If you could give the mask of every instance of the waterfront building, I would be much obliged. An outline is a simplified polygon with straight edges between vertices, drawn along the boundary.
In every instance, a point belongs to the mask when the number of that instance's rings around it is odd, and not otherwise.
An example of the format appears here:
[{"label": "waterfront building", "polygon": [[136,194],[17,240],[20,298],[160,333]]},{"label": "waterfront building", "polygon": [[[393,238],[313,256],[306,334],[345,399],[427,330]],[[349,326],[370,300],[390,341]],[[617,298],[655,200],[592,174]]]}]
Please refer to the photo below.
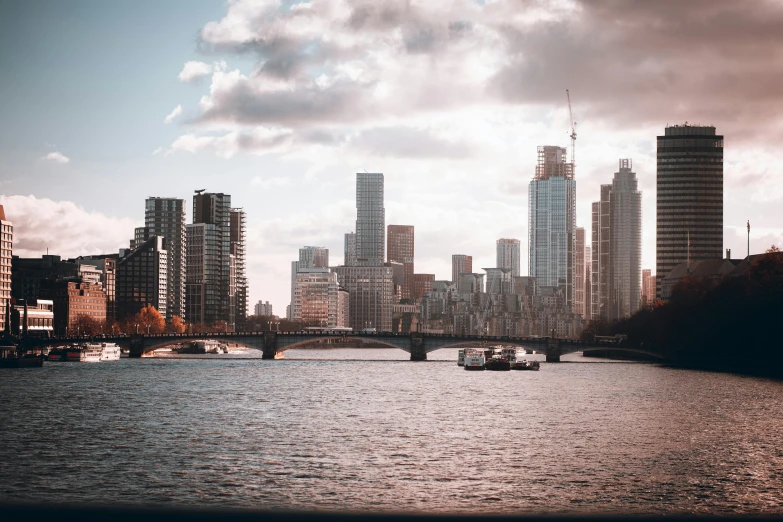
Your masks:
[{"label": "waterfront building", "polygon": [[224,320],[232,330],[236,323],[235,295],[236,286],[232,284],[232,264],[235,272],[235,262],[231,253],[231,196],[223,193],[206,193],[198,190],[193,198],[193,223],[186,226],[186,250],[187,254],[186,269],[186,311],[185,318],[188,323],[210,325]]},{"label": "waterfront building", "polygon": [[76,322],[80,316],[86,316],[102,324],[106,319],[106,301],[105,294],[100,284],[96,284],[72,279],[46,279],[41,282],[40,292],[42,299],[51,301],[53,306],[54,331],[55,335],[77,335],[81,333]]},{"label": "waterfront building", "polygon": [[16,304],[11,311],[12,316],[11,318],[12,332],[16,335],[26,335],[40,337],[50,337],[54,332],[54,306],[52,300],[37,299],[32,301],[18,300]]},{"label": "waterfront building", "polygon": [[292,304],[292,313],[294,321],[306,323],[311,326],[327,327],[331,328],[338,326],[339,304],[339,287],[336,274],[332,272],[327,268],[301,268],[296,274],[294,297]]},{"label": "waterfront building", "polygon": [[424,295],[432,290],[432,283],[435,279],[435,274],[414,274],[414,299],[421,299]]},{"label": "waterfront building", "polygon": [[387,232],[387,248],[388,262],[402,263],[403,267],[403,277],[401,283],[401,289],[400,298],[404,300],[410,300],[414,298],[415,291],[414,270],[414,227],[402,225],[389,225]]},{"label": "waterfront building", "polygon": [[146,306],[153,306],[165,319],[168,315],[167,306],[169,301],[168,284],[169,279],[167,270],[169,266],[168,253],[164,246],[164,237],[153,235],[143,243],[137,246],[118,260],[116,278],[116,301],[118,318],[125,318],[133,316]]},{"label": "waterfront building", "polygon": [[721,259],[723,251],[723,135],[717,135],[715,126],[694,126],[687,123],[683,125],[666,126],[665,135],[657,137],[656,270],[658,280],[657,297],[661,297],[660,283],[675,266],[689,259],[693,262],[710,259]]},{"label": "waterfront building", "polygon": [[473,273],[472,256],[461,254],[456,254],[452,256],[452,282],[458,284],[460,278],[460,274],[465,273]]},{"label": "waterfront building", "polygon": [[9,319],[6,315],[12,294],[12,270],[13,248],[13,223],[6,219],[4,207],[0,204],[0,331],[4,331],[9,323]]},{"label": "waterfront building", "polygon": [[573,163],[566,162],[566,148],[554,146],[539,146],[538,151],[538,160],[534,177],[529,187],[529,276],[535,277],[540,286],[555,287],[562,288],[567,308],[573,309],[574,292],[573,288],[575,232],[576,214],[575,210],[576,190]]},{"label": "waterfront building", "polygon": [[341,266],[331,269],[337,274],[339,285],[347,291],[349,296],[349,302],[350,326],[355,330],[361,330],[367,328],[374,328],[380,331],[392,331],[392,307],[394,303],[393,282],[393,268],[389,266],[361,267],[347,267]]},{"label": "waterfront building", "polygon": [[356,231],[356,245],[357,265],[362,266],[381,266],[385,258],[385,218],[384,195],[384,175],[380,173],[358,173],[356,185],[356,206],[357,210]]},{"label": "waterfront building", "polygon": [[231,288],[230,295],[234,295],[233,310],[233,316],[236,325],[243,325],[247,317],[248,299],[248,283],[246,269],[246,215],[243,209],[239,208],[232,208],[230,212],[230,232],[231,254],[233,262]]},{"label": "waterfront building", "polygon": [[169,317],[176,316],[185,318],[186,272],[186,238],[187,240],[185,201],[177,198],[155,197],[148,197],[145,202],[145,223],[146,235],[145,240],[154,235],[163,237],[168,259],[167,273],[168,273],[166,310]]},{"label": "waterfront building", "polygon": [[586,318],[587,316],[585,293],[586,279],[586,261],[585,250],[586,244],[585,231],[584,227],[576,227],[575,232],[574,267],[574,312]]},{"label": "waterfront building", "polygon": [[89,267],[94,268],[98,275],[98,282],[101,284],[106,296],[106,318],[113,321],[117,319],[116,288],[116,275],[117,263],[119,258],[119,254],[104,254],[100,255],[80,256],[70,262],[75,262],[84,280],[84,267]]},{"label": "waterfront building", "polygon": [[496,251],[497,262],[496,266],[500,268],[506,268],[511,269],[511,276],[515,277],[520,275],[520,243],[519,239],[507,238],[502,238],[497,240]]},{"label": "waterfront building", "polygon": [[262,301],[258,301],[254,308],[254,315],[259,316],[273,316],[273,308],[269,301],[264,302]]},{"label": "waterfront building", "polygon": [[357,262],[356,251],[356,235],[353,231],[345,234],[344,243],[344,266],[356,266]]}]

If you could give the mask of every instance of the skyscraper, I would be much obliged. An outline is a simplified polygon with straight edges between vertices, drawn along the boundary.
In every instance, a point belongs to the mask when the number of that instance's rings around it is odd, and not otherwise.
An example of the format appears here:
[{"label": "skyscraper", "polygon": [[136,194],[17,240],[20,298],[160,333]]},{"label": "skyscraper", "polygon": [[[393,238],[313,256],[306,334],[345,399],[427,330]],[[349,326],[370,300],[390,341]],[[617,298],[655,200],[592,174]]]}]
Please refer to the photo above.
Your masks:
[{"label": "skyscraper", "polygon": [[356,249],[356,235],[353,231],[345,234],[344,247],[344,266],[356,266],[357,262]]},{"label": "skyscraper", "polygon": [[186,320],[191,323],[213,324],[218,321],[225,321],[232,329],[235,324],[235,311],[232,306],[233,292],[231,277],[232,269],[231,240],[230,228],[231,220],[231,196],[221,193],[204,193],[197,191],[193,199],[193,224],[186,226],[187,235]]},{"label": "skyscraper", "polygon": [[582,227],[577,227],[575,231],[574,278],[574,312],[585,317],[588,315],[585,306],[586,301],[585,294],[586,273],[585,262],[585,229]]},{"label": "skyscraper", "polygon": [[460,278],[460,274],[465,273],[472,273],[472,256],[460,254],[452,255],[452,282],[458,285]]},{"label": "skyscraper", "polygon": [[356,246],[357,266],[382,266],[385,258],[385,219],[384,196],[384,175],[379,173],[358,173],[356,187],[356,204],[357,210],[356,233]]},{"label": "skyscraper", "polygon": [[13,242],[13,224],[6,219],[4,208],[0,204],[0,331],[5,331],[7,324],[10,329],[10,317],[7,316],[8,304],[10,302],[12,281],[11,275]]},{"label": "skyscraper", "polygon": [[389,262],[403,263],[403,276],[402,289],[400,299],[414,299],[414,227],[402,225],[389,225],[387,233],[387,250]]},{"label": "skyscraper", "polygon": [[636,175],[632,170],[631,159],[621,159],[611,185],[601,185],[601,201],[593,203],[593,299],[594,307],[592,319],[600,318],[612,320],[629,316],[636,312],[640,306],[641,286],[641,194],[638,190]]},{"label": "skyscraper", "polygon": [[379,266],[355,267],[340,266],[331,269],[337,274],[339,285],[348,292],[350,325],[355,331],[370,328],[386,332],[392,331],[392,322],[394,298],[393,287],[393,268],[389,266]]},{"label": "skyscraper", "polygon": [[329,268],[329,248],[312,246],[306,246],[299,249],[299,268]]},{"label": "skyscraper", "polygon": [[690,253],[690,261],[723,258],[723,135],[717,135],[714,126],[692,126],[686,124],[666,127],[664,136],[657,136],[657,187],[656,274],[658,282],[657,297],[661,298],[660,281],[678,264],[686,261]]},{"label": "skyscraper", "polygon": [[653,279],[651,275],[651,269],[642,269],[642,281],[641,304],[643,306],[649,306],[654,303],[655,295],[655,289],[652,284],[653,283]]},{"label": "skyscraper", "polygon": [[511,273],[512,277],[516,277],[520,275],[520,242],[518,239],[502,238],[497,240],[497,261],[496,266],[499,268],[506,268],[511,269]]},{"label": "skyscraper", "polygon": [[165,241],[164,246],[168,255],[168,277],[166,306],[168,317],[177,316],[184,318],[185,314],[186,247],[186,220],[184,200],[175,198],[148,197],[145,203],[145,225],[148,237],[157,235],[163,237]]},{"label": "skyscraper", "polygon": [[231,280],[232,292],[234,299],[233,305],[234,311],[233,313],[235,325],[243,325],[247,316],[248,300],[248,285],[246,269],[246,215],[243,209],[239,208],[232,208],[230,212],[230,231],[231,253],[233,259],[232,282]]},{"label": "skyscraper", "polygon": [[566,163],[566,149],[555,146],[539,146],[538,151],[538,161],[534,177],[529,188],[529,275],[535,278],[537,287],[561,287],[565,296],[567,309],[572,309],[574,296],[573,281],[574,274],[575,214],[576,184],[574,178],[573,163]]},{"label": "skyscraper", "polygon": [[154,235],[142,243],[137,245],[118,260],[116,275],[116,299],[117,317],[122,318],[127,318],[139,312],[142,308],[151,305],[165,318],[167,318],[168,286],[169,278],[167,270],[170,265],[165,247],[165,239],[160,236]]}]

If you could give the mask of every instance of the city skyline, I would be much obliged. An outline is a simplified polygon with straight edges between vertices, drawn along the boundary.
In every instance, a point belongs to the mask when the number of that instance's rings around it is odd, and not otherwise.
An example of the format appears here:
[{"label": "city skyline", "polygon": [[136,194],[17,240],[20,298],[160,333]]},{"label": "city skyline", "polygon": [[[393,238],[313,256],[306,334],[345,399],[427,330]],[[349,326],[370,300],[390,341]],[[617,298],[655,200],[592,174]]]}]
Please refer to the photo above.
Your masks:
[{"label": "city skyline", "polygon": [[[147,197],[174,197],[188,201],[194,189],[228,193],[247,214],[249,303],[270,300],[279,316],[289,302],[290,261],[302,245],[317,244],[342,253],[345,233],[353,229],[355,173],[365,171],[385,173],[386,224],[405,223],[417,228],[416,270],[447,280],[452,253],[472,254],[475,266],[495,266],[495,241],[506,236],[527,241],[527,181],[534,175],[536,145],[569,146],[565,89],[569,87],[580,134],[576,144],[577,226],[590,228],[590,205],[622,156],[633,159],[643,197],[643,268],[655,268],[655,139],[667,125],[688,121],[715,126],[726,139],[723,248],[745,255],[745,220],[752,221],[751,252],[757,253],[783,241],[778,209],[783,192],[774,173],[777,120],[743,92],[764,84],[765,58],[776,46],[760,49],[766,20],[780,20],[780,12],[761,3],[752,15],[729,3],[715,2],[706,7],[669,6],[669,12],[651,5],[634,14],[619,8],[614,15],[634,27],[642,13],[673,29],[668,39],[700,38],[691,29],[708,19],[719,29],[727,12],[751,51],[704,61],[692,46],[678,46],[678,57],[659,49],[653,57],[673,70],[669,83],[660,86],[642,69],[600,69],[618,81],[611,97],[600,93],[603,80],[580,69],[558,76],[545,66],[536,80],[513,96],[502,89],[501,79],[519,72],[498,66],[507,56],[483,38],[496,31],[503,4],[466,17],[483,30],[465,38],[487,54],[486,71],[466,70],[466,84],[455,86],[454,97],[428,108],[401,106],[394,90],[403,76],[427,95],[438,92],[417,69],[417,56],[435,56],[452,61],[460,50],[444,46],[437,31],[414,52],[401,53],[398,61],[365,64],[375,86],[387,82],[389,106],[400,109],[398,117],[378,110],[372,118],[325,112],[323,124],[271,115],[269,124],[239,120],[234,112],[205,124],[201,96],[216,104],[209,91],[253,80],[251,73],[260,63],[275,62],[232,47],[242,35],[226,28],[233,19],[241,28],[262,6],[249,13],[217,2],[172,3],[163,7],[137,6],[134,14],[168,25],[165,46],[154,36],[136,47],[133,24],[121,22],[129,8],[121,4],[101,7],[75,2],[66,9],[52,3],[52,20],[72,22],[84,38],[71,38],[64,47],[50,44],[64,30],[45,21],[25,35],[18,28],[29,27],[37,11],[25,5],[3,6],[3,49],[19,45],[31,50],[24,62],[11,62],[2,88],[5,111],[18,127],[0,129],[0,200],[15,228],[14,255],[37,257],[49,251],[67,258],[118,251],[144,222],[138,209]],[[546,60],[546,29],[595,29],[605,5],[557,6],[554,19],[532,11],[517,27],[535,22],[532,41],[518,43],[527,51],[540,50]],[[694,59],[712,75],[742,63],[743,76],[738,85],[721,84],[712,91],[688,82],[689,67],[674,66]],[[649,57],[647,44],[613,26],[608,40],[621,43],[628,58]],[[343,76],[328,70],[323,88],[328,95],[341,85],[354,89],[359,85],[339,61]],[[463,5],[447,16],[434,6],[416,15],[424,24],[440,17],[459,18]],[[377,51],[377,38],[369,27],[350,37]],[[730,90],[746,102],[725,113],[719,100]],[[74,72],[84,56],[105,69],[103,74]],[[193,34],[198,30],[206,43],[226,43],[222,53],[193,44]],[[43,96],[51,74],[62,79],[57,96]],[[93,46],[95,34],[105,26],[114,29],[103,45]],[[309,85],[289,74],[294,94],[307,94]],[[472,102],[468,94],[478,86],[491,97]],[[732,45],[734,36],[715,43],[714,54]],[[330,17],[315,4],[313,17],[322,22]],[[576,36],[569,36],[562,44],[573,52]],[[15,77],[26,77],[25,89],[8,81]],[[521,273],[528,273],[526,252],[522,252]],[[595,42],[593,51],[618,53]],[[135,65],[126,72],[115,56]],[[279,7],[274,16],[284,20],[289,12]],[[263,129],[292,133],[290,139]],[[634,77],[633,90],[621,79]],[[645,103],[628,104],[631,94]],[[622,120],[622,132],[611,130]]]}]

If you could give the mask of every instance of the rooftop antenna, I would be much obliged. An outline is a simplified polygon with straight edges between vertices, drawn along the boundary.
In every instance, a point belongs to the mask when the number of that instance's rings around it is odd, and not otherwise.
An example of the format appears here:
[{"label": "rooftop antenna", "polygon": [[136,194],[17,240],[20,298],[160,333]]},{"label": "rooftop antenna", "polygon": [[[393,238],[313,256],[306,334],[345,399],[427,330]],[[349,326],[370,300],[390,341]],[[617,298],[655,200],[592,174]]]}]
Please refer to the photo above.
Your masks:
[{"label": "rooftop antenna", "polygon": [[571,131],[570,135],[571,141],[571,157],[572,169],[575,169],[575,142],[577,137],[576,128],[577,123],[574,119],[571,103],[569,90],[566,89],[568,104],[571,126]]}]

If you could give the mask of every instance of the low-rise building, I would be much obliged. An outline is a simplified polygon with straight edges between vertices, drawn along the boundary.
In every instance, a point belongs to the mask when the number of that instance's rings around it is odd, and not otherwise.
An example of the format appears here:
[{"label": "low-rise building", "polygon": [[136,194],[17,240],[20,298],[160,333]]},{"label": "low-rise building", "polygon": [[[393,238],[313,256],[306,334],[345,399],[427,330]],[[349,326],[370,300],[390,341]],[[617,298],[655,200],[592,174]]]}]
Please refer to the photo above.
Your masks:
[{"label": "low-rise building", "polygon": [[104,322],[106,318],[106,301],[105,294],[100,284],[63,279],[55,280],[43,280],[40,292],[43,299],[51,301],[53,306],[54,335],[78,335],[77,321],[80,316],[85,316],[98,322]]},{"label": "low-rise building", "polygon": [[14,335],[37,337],[51,337],[54,331],[54,305],[52,300],[39,299],[30,301],[20,300],[15,304],[11,312],[12,316],[12,329]]}]

